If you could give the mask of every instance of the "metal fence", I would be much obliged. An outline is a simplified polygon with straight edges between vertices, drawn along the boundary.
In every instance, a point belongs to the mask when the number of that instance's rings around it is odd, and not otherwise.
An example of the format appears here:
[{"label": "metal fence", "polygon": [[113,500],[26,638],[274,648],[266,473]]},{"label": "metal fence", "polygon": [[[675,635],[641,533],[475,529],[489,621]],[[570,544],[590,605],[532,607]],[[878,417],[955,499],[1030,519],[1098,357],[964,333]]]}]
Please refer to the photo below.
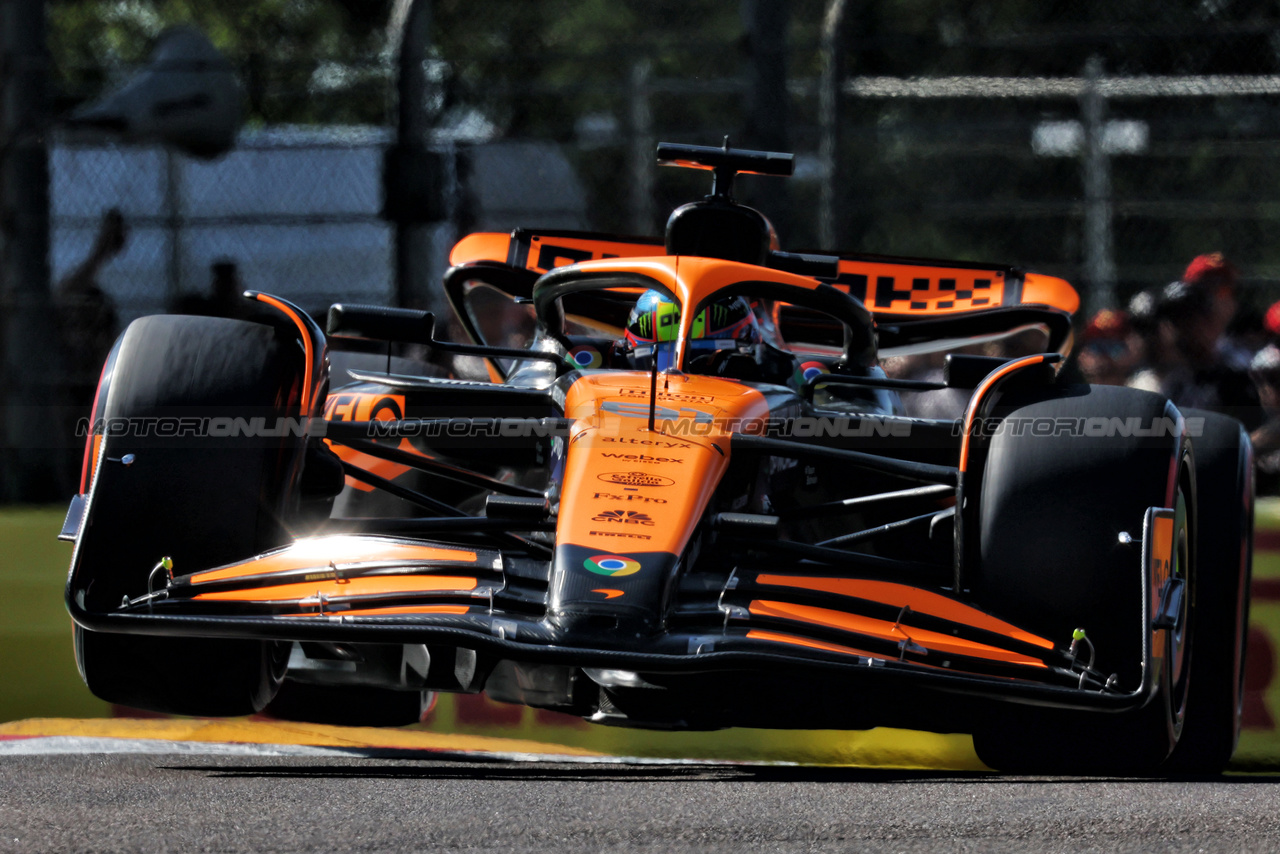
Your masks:
[{"label": "metal fence", "polygon": [[73,270],[90,253],[103,211],[115,208],[123,214],[129,232],[124,251],[100,269],[99,284],[115,303],[122,324],[140,315],[167,311],[187,296],[208,293],[213,263],[234,263],[243,286],[284,296],[320,313],[330,302],[345,298],[384,304],[394,301],[392,227],[381,218],[381,155],[392,133],[384,128],[280,128],[244,133],[234,151],[209,163],[159,148],[55,145],[50,152],[51,270],[55,282]]},{"label": "metal fence", "polygon": [[[1256,302],[1280,296],[1280,252],[1268,237],[1280,213],[1280,94],[1280,17],[1271,29],[1260,17],[1178,3],[1147,8],[1148,21],[1093,10],[1091,26],[1068,28],[1066,12],[1008,31],[957,33],[950,17],[907,33],[892,19],[869,32],[866,11],[823,34],[820,17],[847,5],[836,0],[792,2],[780,109],[760,116],[761,80],[737,34],[611,48],[604,52],[444,59],[448,106],[431,105],[438,138],[456,144],[531,139],[558,147],[586,193],[585,227],[606,231],[658,233],[670,208],[705,191],[696,177],[654,167],[653,144],[660,139],[718,144],[726,134],[742,146],[779,141],[798,154],[797,176],[787,184],[747,178],[740,189],[776,220],[786,245],[1009,261],[1064,276],[1105,302],[1174,278],[1192,255],[1222,250],[1240,266]],[[209,262],[223,256],[241,262],[246,284],[303,298],[310,305],[354,293],[393,298],[392,232],[379,218],[381,149],[395,136],[392,128],[348,129],[320,124],[303,129],[248,132],[235,152],[209,165],[155,150],[55,148],[53,159],[54,276],[85,247],[101,209],[118,205],[134,227],[131,248],[103,277],[127,315],[153,310],[207,284]],[[451,210],[456,229],[477,225],[477,208],[521,210],[539,226],[537,207],[504,202],[499,194],[528,192],[523,181],[506,178],[480,202],[469,184],[486,180],[473,172]],[[373,60],[352,78],[367,98],[371,78],[395,86],[390,67],[371,75]],[[349,113],[337,84],[323,93],[335,116]],[[307,92],[280,92],[276,100],[301,103]]]},{"label": "metal fence", "polygon": [[[791,77],[785,139],[797,156],[796,175],[785,186],[756,191],[772,179],[742,179],[739,189],[772,216],[789,248],[822,248],[1013,263],[1067,278],[1080,287],[1091,306],[1122,302],[1141,288],[1174,280],[1194,255],[1221,250],[1242,270],[1246,301],[1263,306],[1280,297],[1280,249],[1270,237],[1280,217],[1280,77],[1273,75],[1152,75],[1114,72],[1086,61],[1075,73],[1051,77],[979,74],[914,76],[844,75],[839,79],[837,115],[823,115],[819,78]],[[726,134],[745,146],[753,141],[741,133],[751,83],[743,76],[691,80],[656,76],[639,60],[628,84],[595,91],[591,111],[565,115],[554,133],[587,181],[591,227],[612,231],[658,233],[669,209],[706,191],[698,177],[655,168],[651,154],[658,139],[718,145]],[[564,93],[529,91],[519,97],[550,105],[564,101]],[[824,139],[835,140],[829,156],[823,149]]]}]

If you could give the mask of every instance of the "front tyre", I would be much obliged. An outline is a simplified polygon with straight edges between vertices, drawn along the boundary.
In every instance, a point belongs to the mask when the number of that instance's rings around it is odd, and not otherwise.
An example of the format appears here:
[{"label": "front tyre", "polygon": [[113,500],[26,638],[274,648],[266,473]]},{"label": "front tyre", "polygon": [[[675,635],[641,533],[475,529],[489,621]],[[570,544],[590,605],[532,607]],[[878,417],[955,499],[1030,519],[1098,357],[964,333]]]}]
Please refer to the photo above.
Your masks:
[{"label": "front tyre", "polygon": [[1240,735],[1251,574],[1254,495],[1252,445],[1241,423],[1224,415],[1200,410],[1184,410],[1192,429],[1197,493],[1197,602],[1198,637],[1191,675],[1191,692],[1183,734],[1166,766],[1169,771],[1202,774],[1218,774],[1227,766]]},{"label": "front tyre", "polygon": [[[1142,707],[1118,714],[1008,705],[997,707],[974,735],[975,748],[983,762],[1000,770],[1023,773],[1148,774],[1158,772],[1181,735],[1191,688],[1189,665],[1197,626],[1192,606],[1195,588],[1194,464],[1188,441],[1174,429],[1179,415],[1162,397],[1124,388],[1088,386],[1053,389],[1047,393],[1007,396],[1003,402],[1004,428],[992,436],[978,486],[978,544],[971,558],[975,602],[987,610],[1065,646],[1075,628],[1084,628],[1096,651],[1096,670],[1117,676],[1120,685],[1134,689],[1143,679],[1141,608],[1143,563],[1140,546],[1145,514],[1150,507],[1175,507],[1173,574],[1182,577],[1187,590],[1176,626],[1156,636],[1163,653],[1154,693]],[[1070,425],[1115,425],[1096,436]]]},{"label": "front tyre", "polygon": [[[80,607],[97,614],[117,610],[123,598],[147,593],[150,571],[161,557],[170,556],[178,573],[186,573],[249,557],[286,540],[284,521],[292,510],[290,488],[305,446],[305,436],[253,436],[233,430],[211,435],[182,425],[255,423],[273,426],[278,418],[300,415],[302,364],[295,341],[269,326],[224,318],[156,316],[133,321],[121,339],[104,411],[105,423],[113,428],[104,441],[76,551],[69,593]],[[94,694],[111,703],[171,714],[229,716],[256,713],[275,695],[287,667],[288,643],[106,633],[75,627],[76,663],[86,684]]]}]

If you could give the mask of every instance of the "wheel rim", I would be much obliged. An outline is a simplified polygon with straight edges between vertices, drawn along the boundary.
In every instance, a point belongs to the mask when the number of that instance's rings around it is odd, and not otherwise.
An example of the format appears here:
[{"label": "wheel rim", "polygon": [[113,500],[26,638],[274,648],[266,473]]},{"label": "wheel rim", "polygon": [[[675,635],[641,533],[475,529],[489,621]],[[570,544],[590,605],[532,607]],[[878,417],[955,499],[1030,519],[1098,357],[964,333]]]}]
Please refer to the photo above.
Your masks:
[{"label": "wheel rim", "polygon": [[1173,556],[1174,564],[1171,570],[1171,577],[1181,579],[1185,587],[1178,616],[1174,627],[1167,630],[1163,677],[1169,680],[1167,694],[1170,732],[1176,738],[1180,734],[1184,719],[1189,695],[1190,661],[1192,653],[1193,625],[1194,580],[1191,570],[1191,550],[1185,497],[1181,487],[1178,492],[1175,521],[1176,529],[1176,543]]}]

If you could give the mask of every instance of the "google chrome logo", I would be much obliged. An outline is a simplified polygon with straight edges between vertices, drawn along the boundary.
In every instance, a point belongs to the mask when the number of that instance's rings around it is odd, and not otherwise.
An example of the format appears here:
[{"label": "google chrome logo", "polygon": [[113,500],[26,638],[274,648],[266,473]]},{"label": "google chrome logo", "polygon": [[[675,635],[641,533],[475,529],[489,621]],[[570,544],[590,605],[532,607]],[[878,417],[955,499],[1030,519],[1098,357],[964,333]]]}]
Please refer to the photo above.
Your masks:
[{"label": "google chrome logo", "polygon": [[597,555],[584,560],[584,567],[591,572],[602,575],[614,577],[631,575],[641,570],[641,564],[635,560],[613,555]]},{"label": "google chrome logo", "polygon": [[603,361],[601,354],[597,349],[588,345],[580,345],[569,351],[567,359],[574,367],[588,369],[599,368]]}]

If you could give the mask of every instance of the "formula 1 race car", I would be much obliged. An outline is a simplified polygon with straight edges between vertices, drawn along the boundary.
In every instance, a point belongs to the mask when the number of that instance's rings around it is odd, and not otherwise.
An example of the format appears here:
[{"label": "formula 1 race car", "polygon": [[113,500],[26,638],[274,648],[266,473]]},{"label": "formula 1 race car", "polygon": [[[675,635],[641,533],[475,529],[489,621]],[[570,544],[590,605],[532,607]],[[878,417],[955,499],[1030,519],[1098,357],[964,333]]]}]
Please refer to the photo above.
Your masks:
[{"label": "formula 1 race car", "polygon": [[659,163],[712,171],[712,193],[673,212],[663,240],[545,231],[469,235],[454,246],[444,284],[460,342],[443,340],[427,311],[342,304],[329,309],[326,331],[292,303],[249,291],[245,319],[155,315],[130,324],[102,372],[82,482],[62,535],[76,542],[66,593],[81,675],[94,694],[116,704],[188,715],[243,715],[264,709],[291,719],[367,725],[416,723],[432,691],[473,692],[608,724],[662,729],[895,727],[972,734],[979,757],[998,770],[1106,773],[1219,772],[1231,757],[1239,730],[1253,507],[1251,446],[1239,422],[1133,389],[1072,384],[1059,375],[1079,298],[1066,281],[1006,266],[847,254],[784,253],[767,218],[732,199],[737,174],[790,175],[792,155],[723,148],[660,144]]}]

